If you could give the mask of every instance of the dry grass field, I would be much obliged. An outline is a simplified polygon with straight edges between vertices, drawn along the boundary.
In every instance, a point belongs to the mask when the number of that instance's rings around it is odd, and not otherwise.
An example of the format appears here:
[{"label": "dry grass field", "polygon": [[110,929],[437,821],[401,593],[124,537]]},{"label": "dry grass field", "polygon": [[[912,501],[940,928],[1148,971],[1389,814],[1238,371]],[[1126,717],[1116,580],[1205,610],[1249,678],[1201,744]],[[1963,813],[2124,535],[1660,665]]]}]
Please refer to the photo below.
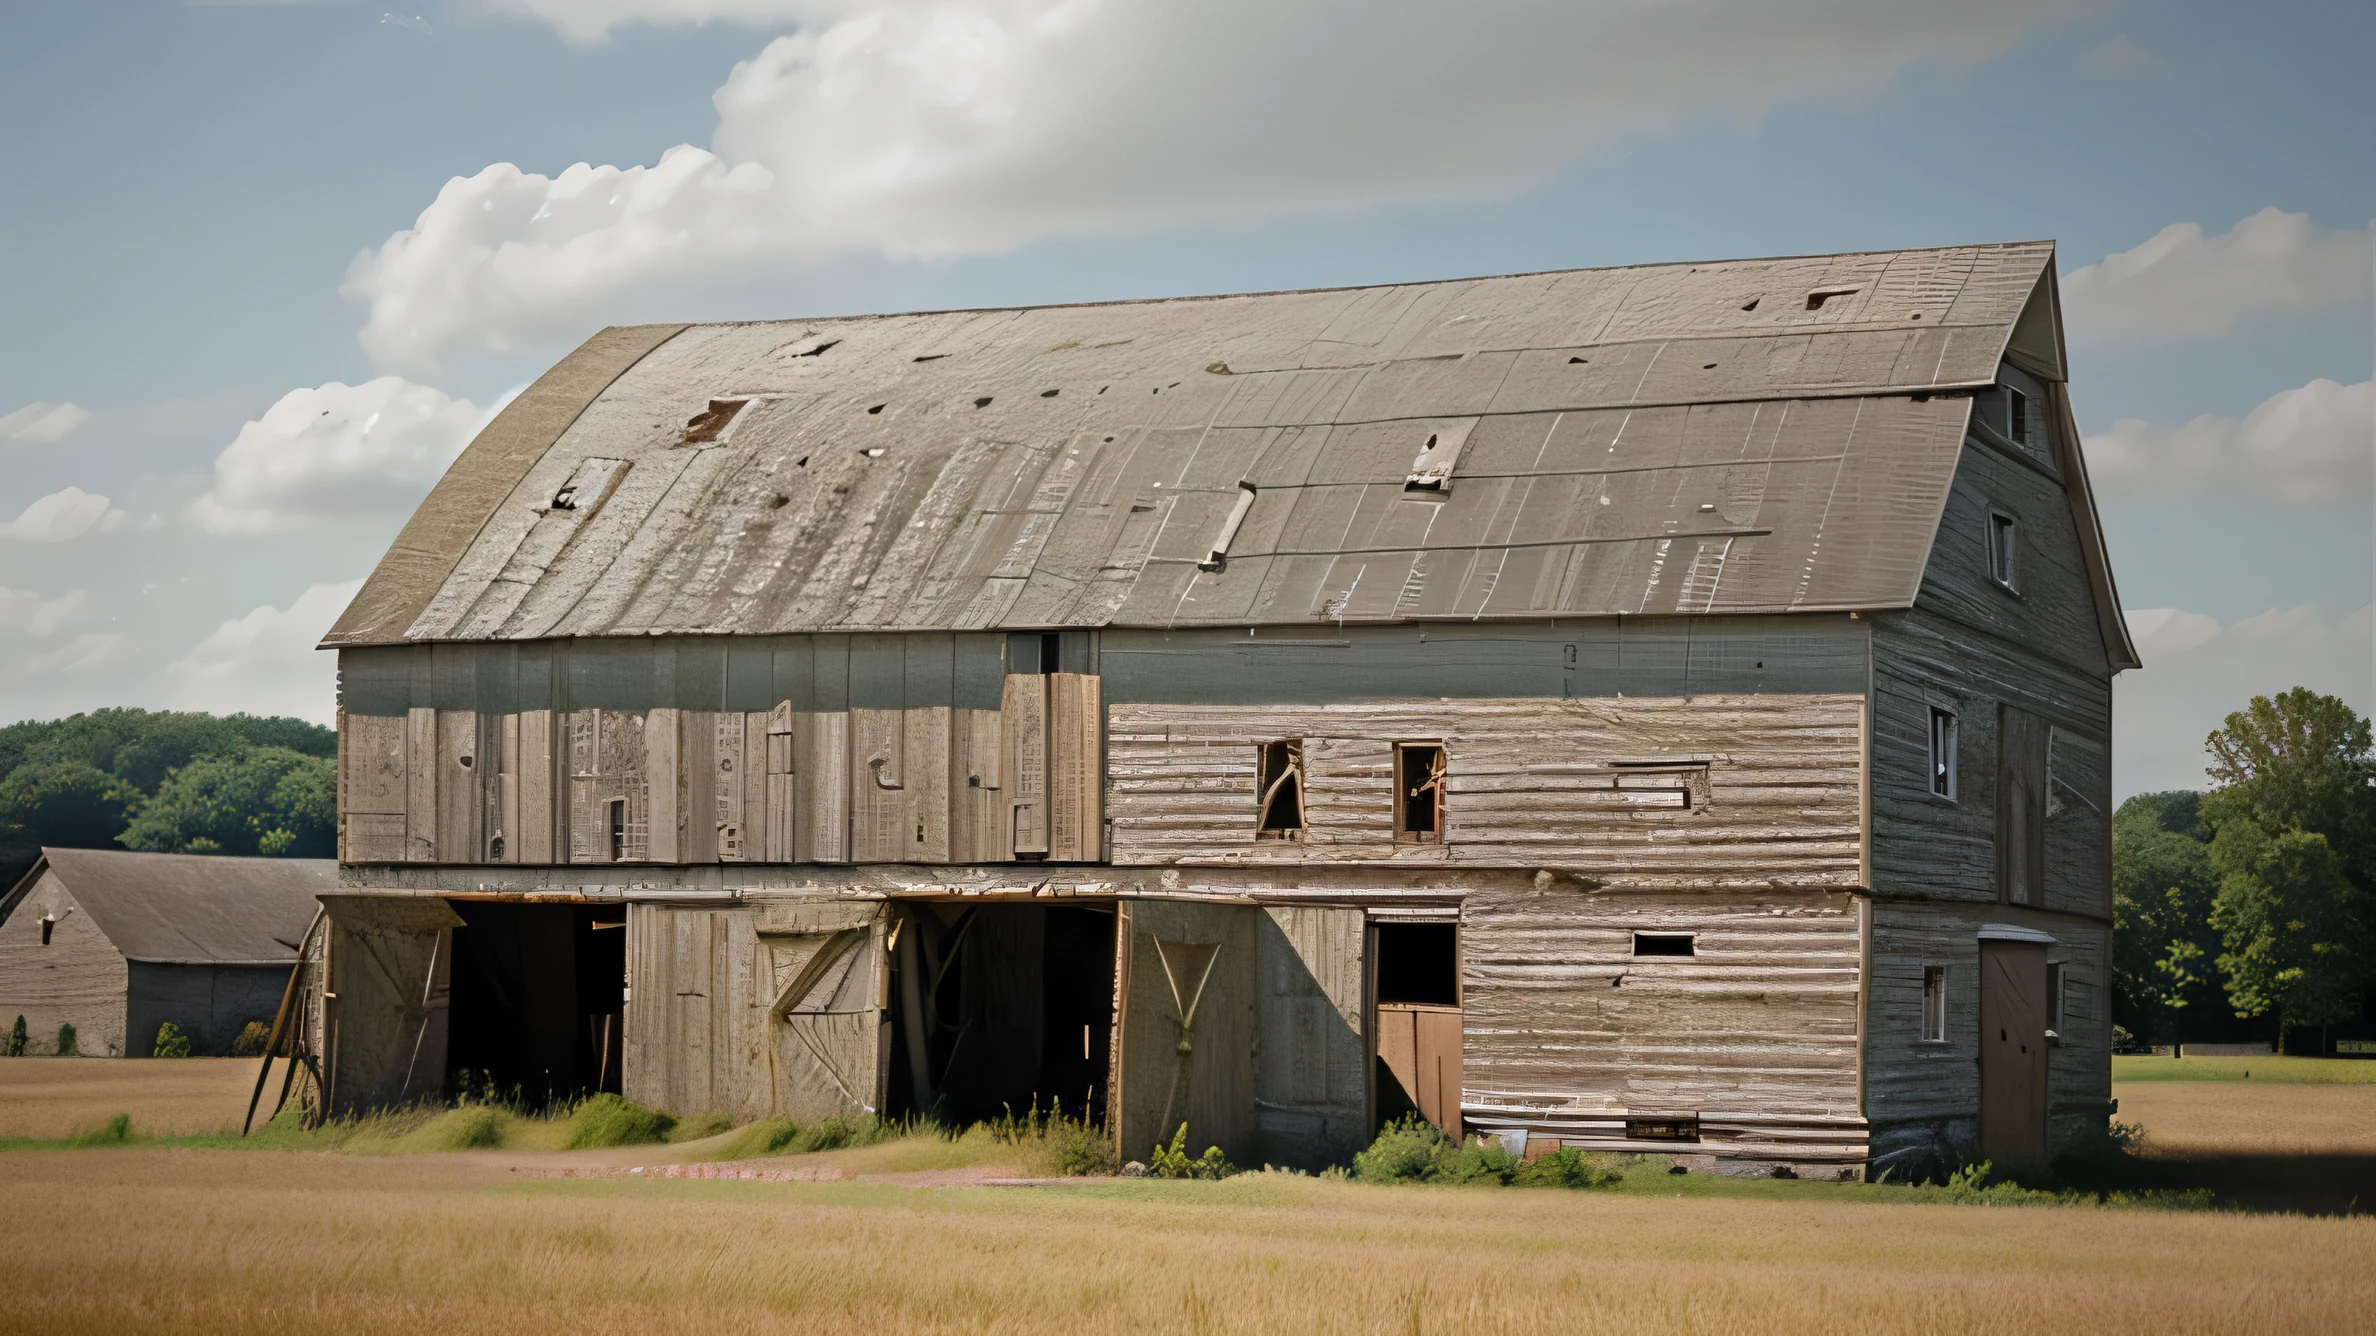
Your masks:
[{"label": "dry grass field", "polygon": [[1807,1183],[1764,1197],[1379,1187],[1257,1174],[1216,1184],[1102,1181],[1067,1187],[919,1189],[887,1185],[530,1179],[481,1156],[376,1157],[131,1148],[0,1155],[0,1185],[15,1239],[0,1259],[0,1329],[15,1331],[488,1332],[1056,1332],[2098,1332],[2340,1331],[2363,1324],[2376,1221],[2086,1208],[1993,1208],[1899,1204]]},{"label": "dry grass field", "polygon": [[[2364,1330],[2376,1225],[2369,1217],[2095,1207],[1924,1204],[1906,1188],[1635,1175],[1614,1191],[1384,1187],[1264,1173],[1213,1183],[1089,1180],[1039,1187],[968,1186],[970,1180],[1027,1173],[1010,1146],[923,1138],[741,1164],[841,1181],[715,1181],[665,1177],[662,1166],[715,1154],[731,1138],[563,1154],[519,1148],[415,1155],[140,1145],[0,1152],[0,1200],[13,1236],[0,1261],[0,1331],[508,1332],[1142,1332],[2131,1332]],[[2145,1123],[2149,1156],[2181,1170],[2198,1154],[2255,1164],[2287,1144],[2361,1164],[2376,1162],[2366,1086],[2264,1084],[2122,1082],[2122,1120]],[[237,1120],[253,1070],[249,1064],[0,1062],[0,1137],[79,1130],[126,1111],[139,1130],[209,1129]]]}]

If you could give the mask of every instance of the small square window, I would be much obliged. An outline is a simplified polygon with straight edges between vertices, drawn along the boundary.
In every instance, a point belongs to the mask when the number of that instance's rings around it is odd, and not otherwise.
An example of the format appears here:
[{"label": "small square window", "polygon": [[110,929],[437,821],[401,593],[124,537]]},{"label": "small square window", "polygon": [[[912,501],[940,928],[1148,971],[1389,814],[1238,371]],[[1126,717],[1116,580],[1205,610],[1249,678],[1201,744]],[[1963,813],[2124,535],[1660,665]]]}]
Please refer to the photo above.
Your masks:
[{"label": "small square window", "polygon": [[2001,511],[1990,511],[1987,533],[1987,561],[1990,578],[2008,591],[2018,591],[2018,537],[2015,517]]},{"label": "small square window", "polygon": [[1395,751],[1395,834],[1398,842],[1441,843],[1445,818],[1446,758],[1441,744],[1397,743]]},{"label": "small square window", "polygon": [[1650,956],[1691,957],[1696,956],[1695,935],[1687,933],[1648,933],[1636,932],[1633,941],[1633,954],[1638,957]]},{"label": "small square window", "polygon": [[1935,797],[1953,801],[1957,795],[1956,773],[1957,721],[1955,714],[1933,706],[1929,711],[1928,760],[1929,792]]},{"label": "small square window", "polygon": [[1942,966],[1928,966],[1923,969],[1921,1037],[1924,1042],[1944,1042],[1946,1038],[1946,968]]},{"label": "small square window", "polygon": [[1301,838],[1305,824],[1304,765],[1301,740],[1282,740],[1260,744],[1258,754],[1258,839],[1296,840]]},{"label": "small square window", "polygon": [[2066,965],[2062,962],[2049,962],[2047,972],[2048,1040],[2060,1043],[2065,1030],[2067,978]]}]

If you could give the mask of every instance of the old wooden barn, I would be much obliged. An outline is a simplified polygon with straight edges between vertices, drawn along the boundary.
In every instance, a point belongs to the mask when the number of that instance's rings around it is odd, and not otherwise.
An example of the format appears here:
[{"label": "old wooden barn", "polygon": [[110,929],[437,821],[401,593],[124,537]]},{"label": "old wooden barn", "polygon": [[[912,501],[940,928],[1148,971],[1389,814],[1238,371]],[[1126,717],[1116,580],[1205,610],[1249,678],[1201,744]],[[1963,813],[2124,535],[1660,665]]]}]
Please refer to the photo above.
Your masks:
[{"label": "old wooden barn", "polygon": [[1528,1144],[1659,1151],[1712,1167],[1832,1177],[1966,1160],[2035,1164],[2106,1118],[2110,675],[2133,665],[2074,431],[2048,243],[1567,272],[1377,288],[1014,310],[604,330],[520,395],[456,461],[329,636],[341,667],[341,880],[313,1022],[333,1108],[495,1085],[557,1095],[606,1088],[672,1111],[813,1117],[846,1107],[971,1119],[1054,1099],[1108,1119],[1131,1157],[1180,1124],[1243,1163],[1341,1161],[1399,1110]]}]

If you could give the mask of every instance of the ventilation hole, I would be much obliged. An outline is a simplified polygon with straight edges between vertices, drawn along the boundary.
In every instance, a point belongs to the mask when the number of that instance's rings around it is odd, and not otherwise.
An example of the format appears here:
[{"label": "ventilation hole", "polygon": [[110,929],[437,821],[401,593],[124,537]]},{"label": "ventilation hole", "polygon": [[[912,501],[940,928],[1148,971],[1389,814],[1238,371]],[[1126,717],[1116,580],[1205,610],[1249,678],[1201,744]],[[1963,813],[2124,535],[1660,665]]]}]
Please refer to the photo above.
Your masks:
[{"label": "ventilation hole", "polygon": [[1104,443],[1112,443],[1116,438],[1110,435],[1103,438]]},{"label": "ventilation hole", "polygon": [[973,406],[978,409],[985,407],[993,402],[993,396],[982,396],[973,400]]},{"label": "ventilation hole", "polygon": [[1578,356],[1571,356],[1568,364],[1575,365],[1588,364],[1588,359]]},{"label": "ventilation hole", "polygon": [[1919,311],[1910,315],[1911,320],[1919,321],[1923,316]]},{"label": "ventilation hole", "polygon": [[458,764],[465,769],[472,768],[475,759],[470,756],[466,755],[457,758]]},{"label": "ventilation hole", "polygon": [[1059,391],[1055,388],[1041,392],[1040,397],[1047,398],[1057,397]]},{"label": "ventilation hole", "polygon": [[879,415],[887,405],[879,403],[867,409],[866,412],[871,415]]},{"label": "ventilation hole", "polygon": [[1719,365],[1716,363],[1710,363],[1706,364],[1703,364],[1703,369],[1714,369]]},{"label": "ventilation hole", "polygon": [[810,456],[804,455],[797,460],[795,466],[804,468],[809,461]]},{"label": "ventilation hole", "polygon": [[767,504],[770,510],[781,509],[788,505],[790,498],[784,493],[778,492],[770,495]]},{"label": "ventilation hole", "polygon": [[1753,298],[1747,303],[1743,305],[1740,309],[1745,312],[1754,312],[1758,307],[1761,299],[1757,298]]},{"label": "ventilation hole", "polygon": [[914,357],[912,360],[916,363],[924,363],[945,358],[949,354],[928,354]]}]

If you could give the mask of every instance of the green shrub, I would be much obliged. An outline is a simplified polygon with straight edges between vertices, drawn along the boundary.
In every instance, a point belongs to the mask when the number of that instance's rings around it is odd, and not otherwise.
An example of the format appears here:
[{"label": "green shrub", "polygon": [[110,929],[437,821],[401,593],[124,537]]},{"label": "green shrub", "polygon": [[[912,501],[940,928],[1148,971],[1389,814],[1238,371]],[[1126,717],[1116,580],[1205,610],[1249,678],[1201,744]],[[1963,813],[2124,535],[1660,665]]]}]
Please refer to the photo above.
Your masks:
[{"label": "green shrub", "polygon": [[[153,1045],[152,1056],[159,1058],[185,1058],[191,1055],[191,1041],[178,1025],[167,1020],[160,1025]],[[62,1041],[71,1039],[71,1034],[61,1034]]]},{"label": "green shrub", "polygon": [[679,1121],[667,1134],[665,1139],[672,1143],[688,1142],[722,1134],[733,1129],[736,1125],[732,1115],[722,1110],[713,1110]]},{"label": "green shrub", "polygon": [[1586,1188],[1613,1186],[1623,1177],[1606,1164],[1575,1148],[1565,1148],[1531,1162],[1523,1161],[1496,1141],[1484,1137],[1463,1146],[1417,1115],[1407,1115],[1384,1128],[1371,1146],[1355,1156],[1353,1178],[1372,1183],[1412,1182]]},{"label": "green shrub", "polygon": [[231,1050],[231,1055],[235,1057],[257,1057],[263,1055],[271,1037],[271,1029],[264,1021],[251,1020],[242,1029],[234,1041]]},{"label": "green shrub", "polygon": [[1112,1137],[1106,1127],[1062,1114],[1060,1101],[1044,1114],[1035,1105],[1020,1118],[1009,1111],[1003,1118],[984,1125],[994,1142],[1015,1145],[1036,1169],[1058,1176],[1111,1175],[1117,1167]]},{"label": "green shrub", "polygon": [[587,1149],[663,1142],[676,1124],[674,1117],[628,1102],[616,1094],[602,1093],[589,1098],[578,1105],[570,1118],[571,1130],[563,1149]]},{"label": "green shrub", "polygon": [[29,1038],[27,1023],[25,1017],[20,1014],[16,1018],[13,1026],[5,1041],[4,1049],[0,1049],[0,1055],[11,1057],[25,1056],[28,1050]]},{"label": "green shrub", "polygon": [[806,1153],[867,1145],[883,1139],[887,1133],[887,1125],[874,1115],[835,1114],[799,1129],[779,1148],[791,1153]]},{"label": "green shrub", "polygon": [[1512,1181],[1515,1185],[1583,1189],[1610,1187],[1622,1182],[1622,1174],[1598,1159],[1574,1147],[1565,1147],[1551,1154],[1522,1164]]},{"label": "green shrub", "polygon": [[397,1141],[397,1149],[409,1152],[433,1152],[501,1148],[512,1115],[500,1106],[484,1104],[466,1104],[438,1114]]},{"label": "green shrub", "polygon": [[788,1143],[799,1130],[797,1125],[787,1119],[771,1118],[756,1121],[737,1130],[736,1135],[719,1148],[717,1154],[719,1159],[744,1159],[775,1153]]},{"label": "green shrub", "polygon": [[1238,1172],[1236,1166],[1230,1164],[1217,1146],[1209,1146],[1202,1156],[1191,1158],[1185,1150],[1186,1125],[1183,1121],[1168,1146],[1159,1143],[1154,1147],[1149,1164],[1149,1176],[1160,1178],[1218,1180]]},{"label": "green shrub", "polygon": [[[78,1039],[75,1027],[69,1022],[60,1025],[56,1042],[56,1051],[59,1056],[79,1056]],[[185,1039],[182,1057],[187,1055],[187,1043]]]},{"label": "green shrub", "polygon": [[131,1121],[128,1114],[119,1113],[99,1127],[84,1131],[74,1136],[73,1141],[75,1145],[88,1146],[122,1144],[129,1141],[131,1134]]}]

